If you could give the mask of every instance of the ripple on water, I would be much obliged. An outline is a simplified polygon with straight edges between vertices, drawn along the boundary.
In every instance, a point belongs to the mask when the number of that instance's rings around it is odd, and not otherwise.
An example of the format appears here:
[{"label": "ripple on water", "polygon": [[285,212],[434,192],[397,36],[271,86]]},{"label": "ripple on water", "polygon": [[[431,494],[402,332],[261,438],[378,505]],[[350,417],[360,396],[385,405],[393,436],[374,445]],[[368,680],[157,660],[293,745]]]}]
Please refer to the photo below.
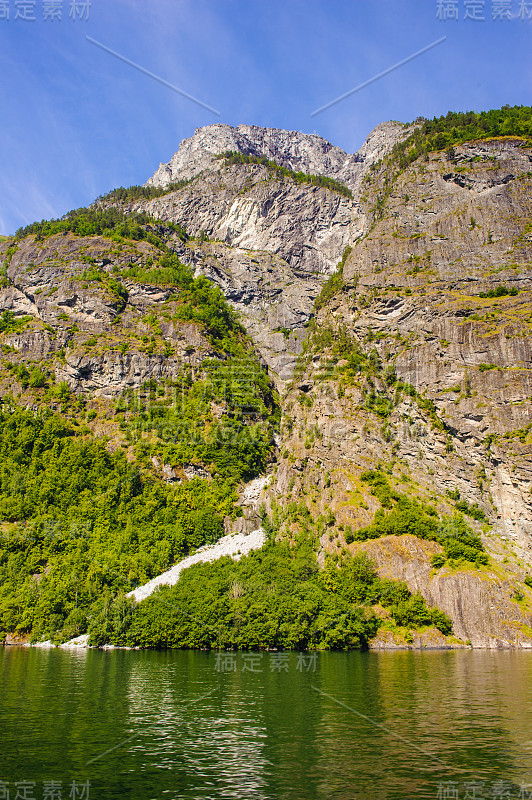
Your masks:
[{"label": "ripple on water", "polygon": [[91,798],[155,798],[288,800],[294,798],[410,798],[436,800],[443,784],[465,789],[466,781],[482,781],[490,793],[499,781],[517,796],[520,784],[532,783],[532,724],[527,713],[532,695],[532,653],[485,652],[381,653],[319,654],[315,671],[298,670],[296,654],[290,655],[287,671],[272,671],[270,654],[262,654],[259,673],[246,671],[242,655],[238,655],[234,672],[218,672],[214,653],[118,651],[70,651],[6,648],[0,651],[2,690],[0,694],[0,781],[32,780],[42,787],[43,781],[58,780],[67,788],[73,780],[91,780]]}]

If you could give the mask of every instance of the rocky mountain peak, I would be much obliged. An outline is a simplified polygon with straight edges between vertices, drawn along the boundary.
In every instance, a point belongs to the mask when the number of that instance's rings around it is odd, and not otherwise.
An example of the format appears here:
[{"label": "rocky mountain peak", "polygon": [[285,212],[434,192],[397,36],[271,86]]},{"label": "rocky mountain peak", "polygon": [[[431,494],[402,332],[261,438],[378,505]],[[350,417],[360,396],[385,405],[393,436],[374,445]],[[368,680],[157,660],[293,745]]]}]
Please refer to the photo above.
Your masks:
[{"label": "rocky mountain peak", "polygon": [[[239,310],[262,355],[275,375],[289,380],[318,293],[322,284],[335,269],[347,246],[351,246],[366,230],[366,214],[359,201],[361,183],[373,164],[387,154],[396,143],[411,133],[413,127],[397,122],[384,122],[370,133],[357,153],[350,154],[318,135],[250,125],[215,124],[198,128],[192,137],[185,139],[169,162],[161,165],[147,184],[163,188],[175,181],[190,180],[188,185],[151,200],[137,202],[130,210],[146,212],[155,218],[181,225],[193,236],[205,235],[220,244],[182,247],[180,258],[221,286],[227,298]],[[304,188],[295,181],[264,180],[265,174],[251,173],[234,165],[226,171],[224,161],[215,158],[224,151],[236,151],[249,155],[266,158],[290,170],[333,178],[351,189],[352,199],[330,191]],[[270,253],[274,260],[250,254],[250,250],[256,253]]]},{"label": "rocky mountain peak", "polygon": [[361,178],[367,168],[391,149],[395,143],[409,134],[411,128],[398,122],[387,122],[379,125],[371,132],[362,146],[356,154],[348,154],[341,148],[332,144],[319,135],[241,124],[236,127],[219,123],[196,129],[194,135],[182,141],[178,150],[166,164],[162,163],[152,177],[147,181],[147,185],[164,186],[171,182],[195,177],[200,173],[213,167],[216,155],[228,150],[236,151],[273,160],[288,169],[332,177],[343,182],[352,189],[357,189]]}]

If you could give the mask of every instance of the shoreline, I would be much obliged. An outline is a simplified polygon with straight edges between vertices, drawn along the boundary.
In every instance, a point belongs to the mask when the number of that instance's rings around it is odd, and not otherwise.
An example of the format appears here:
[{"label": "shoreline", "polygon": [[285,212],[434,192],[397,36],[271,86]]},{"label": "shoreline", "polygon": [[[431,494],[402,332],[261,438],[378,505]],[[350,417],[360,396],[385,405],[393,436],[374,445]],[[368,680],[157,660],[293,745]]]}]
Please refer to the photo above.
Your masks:
[{"label": "shoreline", "polygon": [[276,648],[266,649],[234,650],[211,648],[149,648],[138,646],[124,646],[108,644],[100,646],[87,644],[89,642],[55,644],[50,641],[32,643],[28,641],[4,642],[0,643],[2,648],[19,648],[49,650],[60,650],[74,652],[84,652],[89,650],[112,651],[118,650],[144,652],[152,651],[163,652],[173,651],[186,652],[193,650],[197,652],[225,652],[230,653],[265,652],[285,652],[289,653],[308,652],[326,653],[331,652],[375,652],[414,651],[418,652],[433,651],[469,650],[488,651],[532,651],[532,646],[517,644],[502,643],[481,645],[475,645],[463,643],[429,644],[420,643],[416,644],[386,644],[378,643],[365,648],[353,648],[349,650],[280,650]]}]

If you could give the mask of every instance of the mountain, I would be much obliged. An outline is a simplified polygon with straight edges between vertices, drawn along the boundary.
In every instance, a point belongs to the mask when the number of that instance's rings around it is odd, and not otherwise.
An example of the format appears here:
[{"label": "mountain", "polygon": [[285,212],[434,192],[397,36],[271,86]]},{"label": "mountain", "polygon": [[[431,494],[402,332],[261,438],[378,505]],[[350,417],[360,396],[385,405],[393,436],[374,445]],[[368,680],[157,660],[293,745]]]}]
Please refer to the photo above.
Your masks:
[{"label": "mountain", "polygon": [[[348,154],[318,136],[245,125],[201,127],[143,186],[118,189],[58,221],[35,223],[0,245],[3,272],[0,294],[1,395],[0,628],[10,642],[29,636],[62,640],[90,631],[93,641],[154,646],[308,647],[427,646],[531,647],[532,453],[531,390],[532,115],[529,108],[378,125],[357,154]],[[223,560],[186,570],[177,584],[135,605],[125,595],[199,547],[231,532],[252,532],[262,525],[268,545],[238,562]],[[205,622],[216,607],[216,637]]]},{"label": "mountain", "polygon": [[[207,236],[210,244],[199,247],[183,247],[179,252],[180,258],[220,285],[228,299],[238,311],[267,363],[283,381],[290,377],[323,277],[332,273],[346,246],[363,234],[367,218],[358,201],[358,187],[372,165],[408,134],[410,127],[398,123],[384,123],[373,131],[357,154],[348,155],[319,136],[241,125],[236,128],[220,124],[198,129],[192,138],[184,141],[168,164],[161,165],[146,186],[171,187],[172,183],[187,181],[179,190],[148,201],[125,202],[121,206],[127,213],[143,211],[159,219],[180,224],[194,237]],[[332,178],[351,190],[346,194],[295,181],[292,177],[261,163],[260,159],[269,160],[289,171]],[[241,163],[229,163],[218,156],[225,152],[238,152],[257,160],[243,169]]]},{"label": "mountain", "polygon": [[178,150],[167,164],[161,164],[153,176],[147,181],[147,185],[164,187],[175,181],[197,177],[202,172],[216,167],[216,156],[226,151],[236,151],[246,155],[270,159],[288,170],[310,174],[324,175],[337,179],[354,191],[358,188],[366,170],[411,131],[411,126],[396,122],[387,122],[379,125],[370,133],[360,150],[355,154],[347,154],[340,148],[333,145],[319,135],[239,124],[236,128],[225,124],[216,124],[197,129],[194,135],[181,143]]}]

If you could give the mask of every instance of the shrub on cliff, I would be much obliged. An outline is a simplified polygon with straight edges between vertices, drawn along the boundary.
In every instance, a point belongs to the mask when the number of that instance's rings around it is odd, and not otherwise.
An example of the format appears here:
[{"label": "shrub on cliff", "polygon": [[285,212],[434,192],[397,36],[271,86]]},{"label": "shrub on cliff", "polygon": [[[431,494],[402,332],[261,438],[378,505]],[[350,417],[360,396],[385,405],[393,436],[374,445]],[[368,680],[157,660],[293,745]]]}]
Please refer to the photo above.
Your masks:
[{"label": "shrub on cliff", "polygon": [[[428,504],[408,497],[392,489],[386,475],[380,470],[371,470],[361,473],[361,480],[371,485],[371,493],[381,501],[382,508],[376,511],[372,524],[349,533],[346,539],[347,543],[379,538],[383,536],[409,534],[425,540],[436,541],[443,546],[445,554],[443,561],[439,558],[435,566],[441,567],[448,558],[456,562],[465,561],[479,566],[488,564],[488,558],[480,539],[469,527],[461,514],[440,518],[434,508]],[[485,521],[483,513],[478,507],[468,506],[468,514],[477,510]]]},{"label": "shrub on cliff", "polygon": [[237,151],[227,151],[217,156],[217,158],[224,159],[226,164],[230,165],[241,164],[256,164],[264,166],[272,173],[279,177],[287,177],[299,183],[313,185],[325,188],[349,198],[352,199],[353,195],[350,189],[340,182],[327,176],[310,174],[304,173],[300,171],[297,172],[283,167],[275,162],[264,157],[243,154]]}]

